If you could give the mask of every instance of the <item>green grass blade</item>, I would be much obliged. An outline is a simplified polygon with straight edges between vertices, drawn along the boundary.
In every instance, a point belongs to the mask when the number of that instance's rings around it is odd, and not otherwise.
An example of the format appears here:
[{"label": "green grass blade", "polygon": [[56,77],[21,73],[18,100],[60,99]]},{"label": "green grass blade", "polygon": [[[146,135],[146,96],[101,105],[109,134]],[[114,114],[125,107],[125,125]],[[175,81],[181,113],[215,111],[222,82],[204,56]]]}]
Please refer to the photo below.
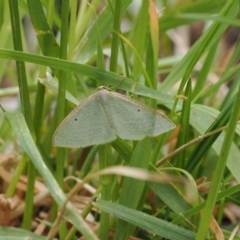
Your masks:
[{"label": "green grass blade", "polygon": [[[120,19],[121,11],[120,13],[121,8],[122,0],[118,0],[120,1],[115,1],[114,11],[113,16],[114,16],[113,23],[113,33],[111,49],[110,69],[110,71],[115,72],[117,72],[118,60],[118,56],[119,40],[119,36],[115,33],[120,31]],[[111,4],[110,0],[109,3]]]},{"label": "green grass blade", "polygon": [[98,201],[94,203],[93,204],[93,205],[102,210],[112,214],[117,217],[139,227],[159,236],[167,238],[173,240],[191,239],[195,239],[196,234],[195,233],[170,223],[141,212],[115,203],[103,201]]},{"label": "green grass blade", "polygon": [[[137,209],[145,187],[145,182],[136,179],[126,178],[123,181],[121,193],[119,201],[120,204],[126,206],[130,208]],[[144,169],[148,169],[149,163],[149,157],[151,153],[151,141],[148,137],[143,140],[138,142],[128,166],[140,168]],[[116,231],[116,235],[115,239],[126,239],[128,238],[128,234],[129,224],[121,220],[117,221]],[[128,200],[131,199],[130,201]]]},{"label": "green grass blade", "polygon": [[[25,67],[25,63],[21,61],[17,61],[16,64],[17,68],[18,80],[19,89],[20,93],[21,105],[22,111],[26,120],[28,127],[33,135],[33,120],[31,112],[30,100],[28,87],[26,71]],[[35,177],[35,171],[34,167],[30,161],[28,167],[28,178],[32,180],[28,182],[27,186],[26,199],[26,205],[29,207],[25,209],[22,224],[23,228],[30,229],[31,225],[31,220],[33,212],[33,196]],[[20,20],[18,6],[18,1],[14,0],[10,0],[9,5],[11,17],[11,22],[13,37],[14,49],[18,51],[23,51],[22,40],[20,26]]]},{"label": "green grass blade", "polygon": [[217,50],[218,42],[213,45],[213,46],[209,51],[201,69],[198,76],[196,83],[196,85],[193,92],[193,97],[194,101],[198,94],[201,92],[205,85],[207,80],[207,77],[213,64],[214,58]]},{"label": "green grass blade", "polygon": [[0,226],[0,239],[9,240],[24,240],[28,239],[41,240],[46,240],[46,237],[43,237],[28,231],[17,228],[10,227],[6,227]]},{"label": "green grass blade", "polygon": [[[188,142],[189,128],[190,114],[191,110],[192,94],[191,80],[190,78],[187,84],[185,92],[185,96],[187,99],[183,101],[183,106],[182,111],[180,124],[181,124],[180,132],[177,145],[179,147],[187,143]],[[179,154],[178,155],[176,159],[176,165],[181,168],[184,168],[186,159],[185,160],[186,156],[185,151],[184,151]]]},{"label": "green grass blade", "polygon": [[120,75],[110,72],[94,67],[88,65],[80,64],[60,59],[53,58],[44,56],[40,56],[32,54],[23,53],[15,51],[0,49],[0,58],[12,59],[17,60],[23,60],[21,61],[36,63],[42,65],[49,66],[54,68],[63,70],[82,75],[87,76],[96,80],[102,82],[106,85],[109,84],[113,86],[117,86],[121,89],[140,95],[156,99],[163,103],[173,103],[173,97],[167,94],[160,93],[143,85],[135,83],[130,79],[124,77]]},{"label": "green grass blade", "polygon": [[[191,171],[197,167],[200,162],[200,161],[203,156],[216,140],[220,133],[218,133],[214,135],[205,139],[201,142],[200,142],[191,155],[191,157],[189,158],[187,166],[186,165],[187,170],[191,172]],[[232,107],[232,103],[231,103],[221,111],[221,112],[217,118],[211,125],[208,129],[207,132],[209,132],[213,130],[223,126],[227,124],[230,115],[230,111]],[[196,127],[197,126],[195,121],[191,123],[191,124]],[[193,120],[194,121],[194,115],[193,110],[191,114],[193,115]]]},{"label": "green grass blade", "polygon": [[45,16],[41,2],[38,0],[29,0],[27,1],[28,5],[29,12],[34,29],[35,29],[39,44],[44,55],[50,56],[58,58],[60,53],[60,49],[58,44],[52,32],[52,31],[47,22],[46,16]]},{"label": "green grass blade", "polygon": [[[136,21],[134,21],[134,25],[129,38],[131,42],[135,47],[136,50],[139,55],[139,56],[143,56],[144,53],[148,34],[149,14],[147,10],[149,9],[149,1],[142,1],[142,4],[138,14],[137,17]],[[134,79],[138,78],[141,72],[142,67],[139,60],[138,60],[136,55],[134,55],[134,58],[132,70],[132,75]],[[131,50],[129,46],[126,51],[128,52]]]}]

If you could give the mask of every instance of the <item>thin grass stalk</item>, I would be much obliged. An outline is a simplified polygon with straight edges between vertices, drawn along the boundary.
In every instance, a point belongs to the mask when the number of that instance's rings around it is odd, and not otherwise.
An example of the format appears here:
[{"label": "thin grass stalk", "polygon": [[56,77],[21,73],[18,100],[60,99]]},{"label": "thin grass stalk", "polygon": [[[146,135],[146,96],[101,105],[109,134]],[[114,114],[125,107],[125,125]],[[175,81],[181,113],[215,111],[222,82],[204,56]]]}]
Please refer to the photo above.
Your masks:
[{"label": "thin grass stalk", "polygon": [[[22,111],[27,123],[29,129],[32,135],[33,133],[33,122],[31,112],[29,93],[28,87],[25,67],[25,63],[20,61],[16,61],[17,71],[21,105]],[[31,221],[33,213],[33,202],[34,192],[35,172],[35,168],[30,160],[28,163],[28,178],[26,196],[26,202],[27,208],[25,208],[22,225],[23,229],[30,229],[31,225]],[[21,35],[20,27],[19,14],[18,5],[18,1],[14,0],[10,0],[9,3],[10,12],[13,37],[14,49],[18,51],[23,51]],[[22,164],[25,165],[25,162]]]},{"label": "thin grass stalk", "polygon": [[121,3],[122,0],[118,0],[120,1],[115,1],[114,12],[114,13],[113,32],[111,50],[110,70],[110,71],[115,72],[117,71],[118,57],[119,38],[118,34],[115,34],[119,32],[120,28],[121,6],[122,8]]},{"label": "thin grass stalk", "polygon": [[236,96],[236,97],[232,110],[227,130],[224,139],[224,143],[223,141],[221,152],[218,160],[213,179],[206,203],[206,205],[203,211],[203,215],[199,226],[197,235],[196,240],[200,240],[205,239],[206,236],[208,231],[214,207],[216,203],[217,197],[220,187],[224,171],[226,167],[226,164],[235,133],[235,128],[239,117],[240,111],[240,104],[239,106],[240,98],[240,84],[239,86],[239,90]]},{"label": "thin grass stalk", "polygon": [[[68,30],[69,22],[68,20],[69,16],[69,2],[68,0],[64,0],[62,1],[61,16],[61,29],[60,50],[60,58],[63,59],[67,59],[68,34]],[[57,123],[60,123],[63,119],[65,115],[65,98],[67,79],[67,73],[64,71],[60,70],[59,73],[59,83],[58,96],[57,117]],[[63,148],[58,148],[57,151],[57,160],[58,162],[56,172],[56,178],[60,186],[63,186],[64,172],[64,165],[66,157],[67,150]],[[62,223],[61,227],[60,227],[59,231],[61,238],[65,238],[63,237],[67,235],[67,229],[65,223]]]}]

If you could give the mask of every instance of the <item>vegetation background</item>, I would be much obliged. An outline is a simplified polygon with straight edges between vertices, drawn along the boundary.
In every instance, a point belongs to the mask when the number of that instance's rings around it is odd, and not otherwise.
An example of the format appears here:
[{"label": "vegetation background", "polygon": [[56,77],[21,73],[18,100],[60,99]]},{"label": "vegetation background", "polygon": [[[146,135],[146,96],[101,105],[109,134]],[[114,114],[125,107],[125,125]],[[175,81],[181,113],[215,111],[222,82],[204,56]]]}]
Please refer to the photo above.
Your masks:
[{"label": "vegetation background", "polygon": [[[79,1],[27,0],[0,1],[0,74],[1,78],[0,101],[2,108],[0,115],[0,180],[0,239],[149,239],[240,239],[237,233],[239,228],[240,155],[239,126],[240,98],[239,31],[240,22],[237,17],[240,8],[238,0],[174,0],[170,1],[158,0]],[[77,104],[90,95],[102,84],[164,112],[178,126],[173,130],[154,139],[147,138],[141,141],[128,142],[119,138],[112,143],[80,149],[65,149],[52,147],[52,136],[56,128],[64,118]]]}]

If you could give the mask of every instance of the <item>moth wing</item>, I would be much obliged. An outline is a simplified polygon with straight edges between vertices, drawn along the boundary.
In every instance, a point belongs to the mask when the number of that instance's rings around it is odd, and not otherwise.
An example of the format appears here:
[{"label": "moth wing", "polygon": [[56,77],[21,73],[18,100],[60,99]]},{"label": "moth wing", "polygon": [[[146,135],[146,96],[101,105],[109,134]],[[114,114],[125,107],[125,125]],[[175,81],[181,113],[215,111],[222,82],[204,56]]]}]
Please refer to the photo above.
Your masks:
[{"label": "moth wing", "polygon": [[97,144],[103,144],[115,140],[116,136],[114,132],[109,123],[109,121],[105,113],[98,100],[97,94],[95,94],[88,98],[74,109],[63,121],[59,126],[55,132],[53,136],[53,145],[63,147],[67,147],[76,148],[89,146]]},{"label": "moth wing", "polygon": [[108,100],[109,110],[111,113],[111,121],[114,129],[117,135],[124,139],[133,140],[140,140],[146,137],[152,137],[156,136],[175,128],[175,125],[168,118],[149,107],[143,104],[123,95],[117,93],[113,93],[109,92],[108,96]]}]

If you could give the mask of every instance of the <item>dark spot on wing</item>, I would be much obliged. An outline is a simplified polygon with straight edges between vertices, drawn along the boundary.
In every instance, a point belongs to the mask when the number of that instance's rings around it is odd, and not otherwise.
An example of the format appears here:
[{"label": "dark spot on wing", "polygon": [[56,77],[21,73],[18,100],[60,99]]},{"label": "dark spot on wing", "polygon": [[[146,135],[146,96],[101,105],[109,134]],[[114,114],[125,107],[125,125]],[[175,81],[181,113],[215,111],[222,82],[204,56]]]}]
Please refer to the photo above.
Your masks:
[{"label": "dark spot on wing", "polygon": [[76,118],[73,120],[78,121],[78,119]]},{"label": "dark spot on wing", "polygon": [[138,112],[140,112],[140,109],[138,109]]}]

